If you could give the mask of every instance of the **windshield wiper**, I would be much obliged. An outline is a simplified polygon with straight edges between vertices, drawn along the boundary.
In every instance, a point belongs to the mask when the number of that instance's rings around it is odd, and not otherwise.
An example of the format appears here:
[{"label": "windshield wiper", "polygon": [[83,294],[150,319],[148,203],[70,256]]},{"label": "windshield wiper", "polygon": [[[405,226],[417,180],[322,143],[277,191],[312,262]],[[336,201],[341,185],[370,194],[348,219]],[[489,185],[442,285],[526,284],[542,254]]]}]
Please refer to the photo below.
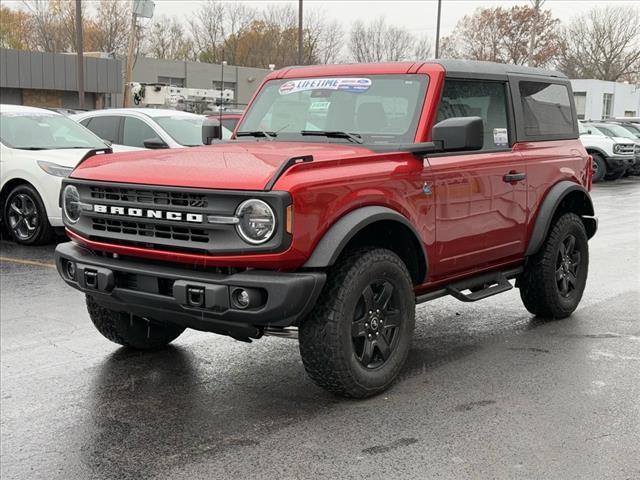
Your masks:
[{"label": "windshield wiper", "polygon": [[277,132],[270,132],[261,130],[258,130],[254,131],[241,131],[236,133],[236,137],[248,136],[257,137],[263,137],[269,139],[267,140],[272,140],[277,136]]},{"label": "windshield wiper", "polygon": [[303,130],[299,133],[304,136],[324,136],[330,138],[344,138],[356,143],[360,144],[364,143],[362,136],[358,134],[340,131]]}]

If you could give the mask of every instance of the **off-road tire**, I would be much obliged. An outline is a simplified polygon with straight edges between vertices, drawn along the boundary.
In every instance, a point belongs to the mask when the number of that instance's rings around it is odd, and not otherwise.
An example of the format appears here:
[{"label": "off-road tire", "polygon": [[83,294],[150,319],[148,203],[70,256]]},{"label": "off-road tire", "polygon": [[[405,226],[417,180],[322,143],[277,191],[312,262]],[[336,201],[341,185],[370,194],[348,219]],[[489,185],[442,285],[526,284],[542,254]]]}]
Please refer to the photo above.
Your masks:
[{"label": "off-road tire", "polygon": [[149,350],[162,348],[174,340],[183,332],[184,328],[179,326],[145,319],[128,313],[111,310],[99,305],[91,296],[87,295],[86,300],[87,307],[91,320],[98,331],[107,339],[117,344],[134,349]]},{"label": "off-road tire", "polygon": [[626,169],[622,168],[624,169],[613,171],[609,171],[604,177],[604,179],[608,181],[612,181],[617,180],[623,177],[626,171]]},{"label": "off-road tire", "polygon": [[607,172],[607,167],[606,163],[604,159],[601,155],[596,153],[592,153],[592,169],[593,173],[592,180],[595,183],[599,182],[603,180]]},{"label": "off-road tire", "polygon": [[[346,254],[329,270],[326,283],[314,309],[299,325],[299,343],[302,360],[307,373],[316,384],[335,394],[347,397],[362,398],[377,394],[388,388],[396,378],[406,359],[409,351],[415,323],[415,299],[411,277],[404,262],[393,252],[378,248],[364,248]],[[392,284],[394,312],[389,312],[399,325],[396,331],[398,338],[386,360],[380,366],[373,368],[363,365],[357,355],[352,335],[356,314],[356,308],[362,308],[363,293],[367,286],[380,282]],[[386,325],[382,328],[391,328]]]},{"label": "off-road tire", "polygon": [[[518,286],[520,290],[520,295],[526,309],[533,314],[546,319],[559,319],[566,318],[574,312],[580,302],[586,283],[589,259],[588,250],[588,242],[585,227],[579,216],[573,213],[566,213],[558,218],[551,227],[550,232],[542,247],[536,254],[529,258],[524,271],[518,279]],[[575,274],[576,282],[574,289],[566,297],[561,295],[557,279],[558,269],[558,262],[561,246],[572,235],[575,240],[575,248],[580,254],[578,267]]]},{"label": "off-road tire", "polygon": [[[43,202],[39,194],[31,185],[25,183],[15,187],[3,198],[2,211],[2,219],[4,231],[17,243],[23,245],[41,245],[49,243],[54,239],[55,235],[54,231],[49,222],[46,210]],[[34,230],[25,238],[21,238],[17,233],[13,231],[10,218],[12,214],[11,205],[18,198],[28,199],[32,212],[30,220],[33,225],[33,218],[37,218],[37,223]]]}]

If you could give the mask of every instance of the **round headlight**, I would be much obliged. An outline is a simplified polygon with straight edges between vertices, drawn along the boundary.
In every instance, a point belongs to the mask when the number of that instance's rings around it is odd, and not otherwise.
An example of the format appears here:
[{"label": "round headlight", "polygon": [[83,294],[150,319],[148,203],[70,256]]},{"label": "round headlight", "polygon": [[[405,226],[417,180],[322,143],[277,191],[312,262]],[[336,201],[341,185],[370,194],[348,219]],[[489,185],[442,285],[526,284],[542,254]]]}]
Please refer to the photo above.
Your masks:
[{"label": "round headlight", "polygon": [[240,204],[236,211],[236,216],[239,221],[236,225],[238,233],[244,241],[253,244],[260,244],[269,240],[274,234],[276,227],[276,221],[274,213],[270,206],[262,200],[254,199],[249,199]]},{"label": "round headlight", "polygon": [[78,191],[76,187],[72,185],[68,185],[64,188],[63,195],[63,205],[64,213],[67,219],[71,223],[75,223],[79,220],[81,213],[80,196]]}]

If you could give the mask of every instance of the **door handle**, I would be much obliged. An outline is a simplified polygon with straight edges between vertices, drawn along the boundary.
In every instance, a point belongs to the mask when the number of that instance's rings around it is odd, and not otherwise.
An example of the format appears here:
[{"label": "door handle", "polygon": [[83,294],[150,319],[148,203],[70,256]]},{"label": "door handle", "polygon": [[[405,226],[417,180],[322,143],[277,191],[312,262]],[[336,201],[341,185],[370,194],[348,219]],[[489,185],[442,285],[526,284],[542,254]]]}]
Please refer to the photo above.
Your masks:
[{"label": "door handle", "polygon": [[521,181],[526,179],[526,173],[518,172],[512,172],[508,173],[503,176],[503,181],[507,183],[511,183]]}]

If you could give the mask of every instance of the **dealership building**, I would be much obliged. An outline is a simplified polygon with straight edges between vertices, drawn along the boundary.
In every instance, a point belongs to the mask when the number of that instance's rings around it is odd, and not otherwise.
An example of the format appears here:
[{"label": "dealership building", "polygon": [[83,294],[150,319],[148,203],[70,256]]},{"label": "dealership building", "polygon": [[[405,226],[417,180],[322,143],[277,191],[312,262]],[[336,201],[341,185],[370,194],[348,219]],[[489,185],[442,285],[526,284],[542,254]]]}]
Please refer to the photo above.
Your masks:
[{"label": "dealership building", "polygon": [[[18,104],[41,107],[78,108],[77,77],[77,56],[73,54],[22,51],[2,48],[0,52],[0,103]],[[133,69],[133,81],[143,83],[162,83],[174,86],[201,89],[224,88],[234,91],[234,103],[241,107],[247,104],[263,78],[270,72],[266,69],[203,63],[199,62],[166,60],[138,57]],[[122,107],[124,61],[101,53],[87,53],[84,57],[85,108],[92,109],[99,108]]]},{"label": "dealership building", "polygon": [[579,119],[594,120],[621,117],[640,117],[640,84],[621,83],[591,79],[575,79],[571,81],[577,113]]}]

